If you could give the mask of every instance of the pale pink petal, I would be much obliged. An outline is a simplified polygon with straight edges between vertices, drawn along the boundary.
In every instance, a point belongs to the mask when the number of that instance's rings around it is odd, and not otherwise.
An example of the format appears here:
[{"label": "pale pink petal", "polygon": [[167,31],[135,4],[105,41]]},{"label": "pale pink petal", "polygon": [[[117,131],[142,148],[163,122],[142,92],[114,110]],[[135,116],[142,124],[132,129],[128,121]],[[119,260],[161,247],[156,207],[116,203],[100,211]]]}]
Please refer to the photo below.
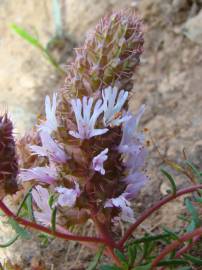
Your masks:
[{"label": "pale pink petal", "polygon": [[55,168],[53,167],[33,167],[35,168],[27,169],[23,169],[20,174],[19,176],[20,180],[24,182],[25,181],[35,180],[49,184],[53,184],[56,181],[57,177],[57,172]]},{"label": "pale pink petal", "polygon": [[51,106],[51,101],[49,96],[46,96],[45,103],[46,121],[41,124],[40,123],[39,130],[47,132],[50,134],[54,131],[57,130],[57,126],[58,127],[56,115],[57,96],[54,92],[53,97],[53,101]]},{"label": "pale pink petal", "polygon": [[83,139],[88,139],[95,136],[101,135],[107,132],[109,130],[105,128],[103,129],[97,129],[95,128],[96,122],[98,118],[101,114],[103,111],[102,101],[101,100],[97,100],[93,110],[93,98],[87,98],[85,95],[82,100],[82,103],[80,99],[72,99],[71,102],[72,108],[74,112],[78,131],[74,131],[70,130],[69,133],[72,136],[78,139],[85,140]]},{"label": "pale pink petal", "polygon": [[134,222],[134,215],[133,211],[130,207],[130,202],[124,197],[128,194],[123,193],[123,194],[116,198],[112,198],[107,200],[105,204],[105,208],[110,208],[115,207],[120,209],[121,210],[120,217],[123,221],[130,222]]},{"label": "pale pink petal", "polygon": [[77,197],[79,196],[80,192],[79,186],[76,182],[75,187],[75,189],[70,189],[62,187],[58,187],[54,189],[59,193],[59,196],[57,202],[60,206],[65,207],[63,206],[73,207],[75,205]]},{"label": "pale pink petal", "polygon": [[60,163],[65,163],[69,158],[69,157],[62,148],[61,144],[60,146],[55,140],[54,141],[48,132],[42,131],[41,133],[40,131],[40,136],[42,144],[42,146],[35,145],[31,145],[30,148],[32,151],[40,156],[47,156],[52,161]]},{"label": "pale pink petal", "polygon": [[[113,126],[117,126],[126,121],[130,119],[130,115],[126,115],[122,117],[122,113],[121,111],[128,97],[128,92],[123,90],[121,90],[118,94],[118,89],[115,87],[113,87],[109,86],[102,91],[103,100],[104,114],[103,122],[105,126],[109,126],[107,125]],[[119,114],[120,112],[120,116]]]},{"label": "pale pink petal", "polygon": [[103,166],[105,161],[107,160],[108,156],[107,157],[108,149],[107,147],[105,150],[104,150],[99,154],[93,158],[92,164],[92,168],[96,171],[100,172],[103,176],[105,174],[105,170]]},{"label": "pale pink petal", "polygon": [[40,211],[35,210],[34,213],[34,215],[37,221],[42,224],[46,226],[49,226],[51,223],[51,212],[52,212],[48,202],[49,198],[49,194],[47,190],[39,185],[37,185],[32,191],[32,196]]}]

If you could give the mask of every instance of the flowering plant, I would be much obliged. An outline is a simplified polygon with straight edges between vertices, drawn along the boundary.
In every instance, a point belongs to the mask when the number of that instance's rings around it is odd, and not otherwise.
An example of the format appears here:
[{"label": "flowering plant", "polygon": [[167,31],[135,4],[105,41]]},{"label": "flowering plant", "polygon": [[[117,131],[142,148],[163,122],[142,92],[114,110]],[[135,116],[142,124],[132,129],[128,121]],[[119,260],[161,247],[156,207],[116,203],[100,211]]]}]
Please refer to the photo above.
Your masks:
[{"label": "flowering plant", "polygon": [[[149,269],[166,265],[159,261],[187,240],[197,241],[202,233],[201,223],[195,221],[191,231],[167,246],[155,259],[151,252],[150,242],[162,238],[158,237],[154,239],[150,236],[125,245],[127,240],[141,223],[156,210],[166,203],[184,194],[202,189],[201,183],[177,192],[173,178],[167,172],[163,171],[172,184],[173,192],[141,215],[139,219],[135,220],[131,202],[148,180],[144,170],[147,153],[144,141],[144,134],[138,130],[138,126],[145,109],[143,104],[135,115],[128,110],[128,101],[133,80],[132,76],[143,50],[143,38],[141,22],[136,16],[120,12],[104,18],[88,36],[83,47],[76,50],[76,58],[69,68],[64,88],[45,99],[45,116],[39,120],[32,132],[17,142],[18,164],[15,149],[15,144],[12,134],[12,124],[6,115],[0,118],[0,136],[1,141],[0,164],[1,172],[0,176],[1,194],[0,208],[12,221],[18,234],[22,235],[22,228],[15,224],[20,224],[62,239],[78,241],[95,250],[99,250],[99,245],[104,245],[102,252],[113,260],[114,266],[103,266],[102,269]],[[26,189],[25,183],[29,183],[29,189],[16,215],[3,203],[3,198],[8,194],[13,194],[19,189]],[[89,220],[93,220],[98,235],[94,237],[75,235],[71,232],[72,226],[82,226]],[[119,220],[132,223],[122,239],[117,239],[114,230]],[[139,243],[147,243],[140,259],[136,260],[136,255]],[[20,213],[22,207],[31,197],[31,203],[27,206],[28,218],[22,217]],[[166,264],[173,267],[173,263],[184,264],[174,258]],[[167,233],[167,239],[173,235]]]}]

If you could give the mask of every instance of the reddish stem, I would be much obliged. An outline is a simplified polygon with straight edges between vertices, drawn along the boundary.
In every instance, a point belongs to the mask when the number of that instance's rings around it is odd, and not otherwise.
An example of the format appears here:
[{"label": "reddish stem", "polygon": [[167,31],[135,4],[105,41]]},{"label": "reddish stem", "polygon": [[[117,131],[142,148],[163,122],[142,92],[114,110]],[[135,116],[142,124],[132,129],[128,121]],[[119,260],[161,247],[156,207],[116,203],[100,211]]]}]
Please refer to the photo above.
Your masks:
[{"label": "reddish stem", "polygon": [[150,208],[144,211],[142,215],[138,218],[136,222],[130,226],[121,240],[118,245],[121,249],[122,248],[124,244],[132,234],[139,225],[152,214],[157,210],[161,208],[162,206],[175,199],[178,197],[179,197],[188,193],[191,193],[197,190],[202,189],[202,184],[198,185],[197,185],[186,188],[179,191],[175,194],[171,194],[164,198],[160,201]]},{"label": "reddish stem", "polygon": [[29,227],[35,230],[40,231],[59,238],[67,240],[70,240],[82,242],[89,242],[101,244],[109,245],[112,244],[108,242],[107,239],[104,239],[95,237],[79,236],[63,233],[56,231],[52,231],[52,230],[48,228],[33,222],[27,220],[15,215],[14,213],[10,211],[6,205],[0,200],[0,208],[4,213],[7,216],[12,218],[17,222],[27,227]]},{"label": "reddish stem", "polygon": [[[175,258],[179,258],[184,254],[188,252],[201,237],[199,236],[197,236],[193,238],[192,242],[181,248],[176,254]],[[162,267],[161,269],[160,267],[160,270],[164,270],[165,268],[166,267]]]},{"label": "reddish stem", "polygon": [[105,227],[105,225],[104,227],[101,223],[100,225],[100,222],[95,219],[95,221],[94,219],[96,225],[97,225],[98,230],[103,238],[112,244],[110,245],[108,245],[107,248],[108,252],[110,256],[116,264],[117,266],[121,266],[122,265],[117,257],[114,253],[114,248],[118,248],[116,244],[113,240],[111,236]]},{"label": "reddish stem", "polygon": [[197,235],[199,236],[194,237],[191,243],[190,243],[183,247],[177,252],[175,257],[177,258],[181,257],[181,256],[189,251],[194,245],[201,237],[202,236]]},{"label": "reddish stem", "polygon": [[193,231],[189,233],[187,233],[182,236],[178,239],[170,244],[171,245],[166,246],[160,254],[156,257],[152,263],[152,269],[157,266],[158,263],[167,255],[174,250],[184,242],[194,238],[197,237],[197,238],[201,236],[202,234],[202,227],[200,228],[198,228]]}]

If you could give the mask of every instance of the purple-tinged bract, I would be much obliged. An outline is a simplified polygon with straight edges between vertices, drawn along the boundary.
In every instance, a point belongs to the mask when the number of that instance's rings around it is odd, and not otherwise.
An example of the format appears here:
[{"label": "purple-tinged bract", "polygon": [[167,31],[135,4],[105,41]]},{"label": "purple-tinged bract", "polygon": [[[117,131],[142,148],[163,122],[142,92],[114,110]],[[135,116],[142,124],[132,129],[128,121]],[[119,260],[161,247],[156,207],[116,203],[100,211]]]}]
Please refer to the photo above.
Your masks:
[{"label": "purple-tinged bract", "polygon": [[2,198],[7,194],[14,194],[18,189],[17,181],[18,167],[18,166],[15,143],[13,135],[13,126],[11,121],[8,117],[7,114],[2,115],[4,116],[0,116],[0,198]]}]

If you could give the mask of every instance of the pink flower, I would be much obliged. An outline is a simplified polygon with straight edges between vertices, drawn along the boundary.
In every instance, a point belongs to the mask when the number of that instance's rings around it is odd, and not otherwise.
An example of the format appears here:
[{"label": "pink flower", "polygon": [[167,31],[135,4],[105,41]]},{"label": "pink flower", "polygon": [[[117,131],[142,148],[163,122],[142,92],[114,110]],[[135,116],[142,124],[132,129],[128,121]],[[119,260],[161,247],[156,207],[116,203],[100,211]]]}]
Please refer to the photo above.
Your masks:
[{"label": "pink flower", "polygon": [[71,102],[72,107],[75,114],[75,116],[77,124],[78,132],[74,131],[69,131],[69,134],[74,137],[82,140],[91,138],[92,137],[104,134],[109,130],[107,129],[97,129],[95,128],[96,122],[98,118],[101,114],[103,111],[102,101],[99,98],[96,103],[93,110],[93,114],[92,112],[93,100],[92,96],[91,98],[87,98],[85,95],[82,100],[82,104],[80,99],[72,99]]},{"label": "pink flower", "polygon": [[137,114],[134,117],[131,113],[131,118],[126,121],[123,128],[123,134],[121,142],[119,148],[119,150],[123,152],[127,152],[127,149],[130,150],[131,145],[138,145],[144,142],[144,134],[141,133],[137,131],[138,125],[141,118],[145,110],[145,105],[142,105],[139,110]]},{"label": "pink flower", "polygon": [[58,187],[54,189],[59,193],[59,196],[57,202],[60,206],[65,207],[65,206],[72,207],[75,205],[77,197],[80,195],[80,191],[79,186],[76,182],[75,185],[75,189],[70,189],[62,187]]},{"label": "pink flower", "polygon": [[93,158],[92,164],[92,168],[96,171],[100,172],[103,176],[105,174],[105,170],[103,166],[103,163],[107,160],[108,156],[107,157],[108,149],[107,147],[105,150],[104,150],[99,154]]},{"label": "pink flower", "polygon": [[34,211],[34,215],[37,221],[46,226],[49,226],[51,223],[51,209],[48,202],[49,198],[49,194],[47,190],[39,185],[37,185],[32,191],[32,196],[40,211]]},{"label": "pink flower", "polygon": [[109,125],[113,126],[117,126],[126,121],[130,118],[130,116],[126,114],[122,118],[122,112],[119,117],[118,115],[121,111],[122,108],[126,101],[128,96],[128,92],[123,90],[121,90],[118,95],[118,89],[116,87],[112,88],[113,87],[109,86],[102,91],[104,112],[104,117],[103,121],[105,126]]},{"label": "pink flower", "polygon": [[130,200],[134,199],[137,194],[140,190],[145,184],[148,179],[148,177],[144,174],[141,172],[136,172],[134,173],[129,175],[122,180],[126,183],[127,183],[127,186],[124,192],[125,196],[126,199]]},{"label": "pink flower", "polygon": [[45,105],[46,121],[39,126],[39,130],[42,131],[48,132],[50,135],[53,131],[57,130],[58,124],[57,126],[56,109],[57,102],[56,100],[57,96],[54,92],[53,97],[53,102],[51,107],[51,101],[49,96],[46,96],[45,101]]},{"label": "pink flower", "polygon": [[121,210],[121,214],[120,217],[123,221],[130,222],[134,222],[134,213],[132,209],[130,207],[130,203],[125,197],[126,194],[124,192],[123,194],[116,198],[112,198],[108,200],[107,201],[105,204],[105,208],[111,207],[109,208],[115,207],[120,209]]},{"label": "pink flower", "polygon": [[23,169],[20,174],[19,176],[20,178],[23,182],[32,180],[36,180],[44,183],[51,184],[52,184],[56,181],[57,177],[57,172],[55,168],[56,167],[50,167],[46,166],[48,167],[36,167],[29,169]]},{"label": "pink flower", "polygon": [[49,160],[60,163],[65,163],[69,158],[60,145],[53,140],[49,133],[48,133],[44,131],[40,133],[41,143],[42,141],[42,146],[34,145],[30,146],[30,148],[32,151],[40,156],[47,156],[51,159]]}]

